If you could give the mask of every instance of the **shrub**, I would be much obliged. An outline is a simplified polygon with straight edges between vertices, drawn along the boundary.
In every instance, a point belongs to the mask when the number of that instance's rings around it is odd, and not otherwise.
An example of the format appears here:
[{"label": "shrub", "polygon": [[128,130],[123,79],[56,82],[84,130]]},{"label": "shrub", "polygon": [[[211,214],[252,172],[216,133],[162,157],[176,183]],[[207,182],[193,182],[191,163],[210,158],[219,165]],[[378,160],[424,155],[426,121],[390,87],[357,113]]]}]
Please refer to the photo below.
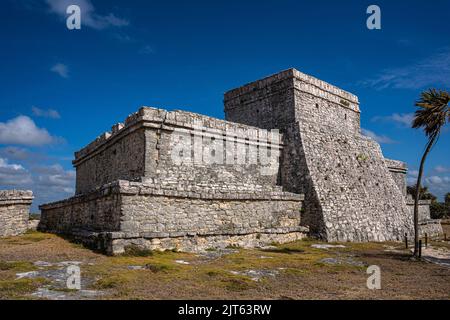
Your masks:
[{"label": "shrub", "polygon": [[125,251],[124,256],[135,257],[145,257],[152,256],[153,254],[153,252],[151,250],[147,249],[143,249],[137,246],[133,245],[125,247]]},{"label": "shrub", "polygon": [[432,202],[430,206],[430,215],[432,219],[442,219],[449,218],[450,216],[450,205],[445,203],[436,202]]}]

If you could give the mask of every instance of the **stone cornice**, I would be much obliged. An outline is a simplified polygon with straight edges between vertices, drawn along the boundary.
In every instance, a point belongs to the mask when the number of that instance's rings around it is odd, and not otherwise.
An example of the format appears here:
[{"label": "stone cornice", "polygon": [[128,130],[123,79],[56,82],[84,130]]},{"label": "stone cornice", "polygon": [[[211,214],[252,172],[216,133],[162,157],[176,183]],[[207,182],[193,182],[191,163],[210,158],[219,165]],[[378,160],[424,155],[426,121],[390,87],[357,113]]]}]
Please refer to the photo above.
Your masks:
[{"label": "stone cornice", "polygon": [[60,201],[39,206],[39,209],[51,209],[70,205],[96,199],[113,194],[129,196],[137,195],[146,196],[158,196],[178,198],[184,198],[206,200],[222,200],[226,201],[241,200],[258,201],[262,200],[281,201],[304,201],[304,195],[286,192],[275,189],[271,190],[240,190],[226,189],[230,187],[226,185],[221,188],[214,189],[200,186],[193,190],[181,190],[172,188],[169,186],[163,186],[151,183],[133,182],[123,180],[119,180],[108,184],[99,189],[83,195],[78,195],[74,197]]},{"label": "stone cornice", "polygon": [[31,204],[33,199],[34,199],[32,191],[26,190],[0,190],[0,205],[26,204]]},{"label": "stone cornice", "polygon": [[231,122],[197,114],[178,110],[172,111],[148,107],[142,107],[139,111],[131,115],[126,119],[124,124],[120,123],[113,126],[110,132],[105,132],[84,148],[75,153],[75,159],[72,165],[77,166],[114,143],[125,137],[129,134],[139,129],[148,129],[172,131],[177,130],[187,133],[196,133],[202,136],[219,137],[229,140],[234,140],[238,143],[245,143],[267,147],[282,149],[282,138],[280,133],[280,143],[273,143],[268,140],[266,131],[259,128]]}]

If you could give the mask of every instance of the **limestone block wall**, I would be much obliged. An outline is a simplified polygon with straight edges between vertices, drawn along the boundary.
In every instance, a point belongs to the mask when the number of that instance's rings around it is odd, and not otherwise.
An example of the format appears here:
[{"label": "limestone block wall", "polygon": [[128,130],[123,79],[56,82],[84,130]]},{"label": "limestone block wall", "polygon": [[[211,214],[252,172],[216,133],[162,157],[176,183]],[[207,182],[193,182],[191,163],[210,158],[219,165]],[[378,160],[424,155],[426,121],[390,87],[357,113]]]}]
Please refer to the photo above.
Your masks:
[{"label": "limestone block wall", "polygon": [[[123,210],[128,213],[122,217],[121,230],[125,232],[140,232],[176,234],[194,233],[199,234],[224,235],[265,232],[265,230],[278,229],[287,229],[292,228],[296,230],[300,224],[300,214],[301,206],[299,197],[285,195],[282,199],[277,199],[270,195],[264,197],[248,194],[247,199],[233,199],[233,194],[223,194],[219,197],[212,194],[207,197],[203,193],[201,197],[188,199],[177,197],[155,197],[151,195],[125,195],[121,198]],[[239,197],[243,197],[242,193]]]},{"label": "limestone block wall", "polygon": [[[431,219],[430,214],[430,208],[431,200],[419,200],[419,232],[421,237],[425,237],[425,233],[429,237],[437,237],[442,236],[443,230],[440,219]],[[412,195],[408,194],[406,200],[407,198],[407,205],[411,215],[412,217],[414,213],[414,200]]]},{"label": "limestone block wall", "polygon": [[156,248],[168,249],[178,245],[182,250],[193,251],[199,250],[191,237],[201,237],[202,247],[213,247],[218,239],[223,247],[236,241],[255,240],[262,235],[271,241],[302,238],[308,229],[300,227],[300,214],[303,196],[274,190],[248,189],[236,193],[232,187],[224,184],[220,189],[209,187],[200,187],[189,191],[176,189],[168,185],[164,186],[138,182],[118,181],[88,195],[82,195],[59,202],[41,206],[41,217],[40,230],[75,235],[79,232],[84,234],[89,233],[84,240],[96,238],[102,241],[102,248],[113,254],[123,252],[125,246],[139,243]]},{"label": "limestone block wall", "polygon": [[397,160],[385,159],[386,166],[387,166],[396,184],[402,193],[405,198],[407,195],[407,179],[406,181],[407,168],[406,163]]},{"label": "limestone block wall", "polygon": [[279,170],[279,155],[283,146],[281,137],[253,127],[229,122],[183,111],[168,111],[161,109],[143,107],[137,112],[129,116],[124,123],[115,125],[110,132],[106,132],[86,147],[75,153],[76,158],[73,163],[76,168],[76,194],[82,194],[100,188],[105,184],[121,179],[131,181],[147,181],[177,185],[181,183],[189,185],[201,183],[216,185],[226,183],[235,185],[244,184],[277,186]]},{"label": "limestone block wall", "polygon": [[295,121],[301,123],[307,123],[312,126],[324,130],[331,128],[334,132],[338,132],[350,135],[360,136],[360,114],[358,98],[352,94],[310,76],[305,75],[294,69],[293,73],[295,104]]},{"label": "limestone block wall", "polygon": [[29,214],[30,214],[29,210],[33,199],[33,195],[31,191],[13,190],[0,190],[0,237],[17,236],[27,231],[28,227]]},{"label": "limestone block wall", "polygon": [[225,114],[226,120],[266,129],[283,129],[284,126],[295,121],[294,94],[293,70],[287,70],[277,74],[226,92],[224,96]]},{"label": "limestone block wall", "polygon": [[[430,208],[431,200],[419,200],[419,222],[423,222],[426,221],[431,220],[430,212]],[[408,194],[406,200],[409,209],[411,213],[411,215],[413,215],[414,209],[414,200],[412,196],[413,195]]]},{"label": "limestone block wall", "polygon": [[[286,126],[305,119],[320,126],[324,125],[335,126],[340,130],[344,130],[358,134],[360,130],[360,115],[358,98],[354,95],[311,76],[302,73],[294,69],[289,69],[279,73],[226,92],[224,96],[225,116],[227,120],[268,129],[279,129],[284,132]],[[300,110],[298,103],[298,94],[310,96],[311,104],[302,104]]]},{"label": "limestone block wall", "polygon": [[[317,130],[314,125],[309,126],[305,125],[300,127],[300,135],[310,177],[312,181],[313,189],[304,191],[312,195],[320,202],[320,211],[315,206],[311,208],[305,207],[305,220],[317,234],[331,241],[372,241],[401,240],[405,232],[410,233],[412,229],[412,221],[403,196],[385,165],[379,144],[368,138],[339,134],[330,130],[326,131]],[[316,220],[318,214],[324,218]]]},{"label": "limestone block wall", "polygon": [[[322,81],[291,69],[231,91],[225,94],[225,107],[226,119],[253,125],[257,124],[264,125],[268,128],[279,128],[284,136],[284,149],[281,157],[280,176],[280,184],[287,191],[305,194],[305,203],[302,224],[309,225],[312,233],[330,241],[337,240],[343,241],[398,240],[406,233],[412,233],[412,220],[402,192],[387,166],[379,145],[375,142],[362,136],[360,132],[360,114],[358,97]],[[270,121],[272,114],[284,113],[286,117],[276,117]]]},{"label": "limestone block wall", "polygon": [[[170,180],[176,184],[183,183],[192,184],[203,183],[208,185],[229,184],[236,185],[240,184],[265,185],[275,186],[277,184],[279,168],[279,155],[283,146],[280,135],[277,139],[271,139],[270,133],[253,127],[236,124],[209,117],[182,111],[173,111],[166,114],[163,128],[159,133],[156,141],[157,148],[148,148],[147,155],[148,159],[157,159],[154,164],[157,173],[147,175],[147,177],[159,177],[166,182]],[[182,163],[174,162],[174,157],[177,153],[182,155]]]},{"label": "limestone block wall", "polygon": [[105,184],[119,179],[138,180],[144,175],[145,147],[145,140],[144,131],[141,129],[129,128],[131,129],[120,133],[112,131],[116,134],[113,136],[108,132],[102,135],[89,145],[75,154],[75,159],[73,163],[76,169],[76,194],[82,194],[100,187]]},{"label": "limestone block wall", "polygon": [[120,231],[120,226],[122,213],[120,203],[120,196],[116,184],[106,184],[103,188],[84,195],[80,195],[64,200],[40,206],[41,212],[41,218],[38,229],[44,231],[70,234],[78,230],[103,231]]}]

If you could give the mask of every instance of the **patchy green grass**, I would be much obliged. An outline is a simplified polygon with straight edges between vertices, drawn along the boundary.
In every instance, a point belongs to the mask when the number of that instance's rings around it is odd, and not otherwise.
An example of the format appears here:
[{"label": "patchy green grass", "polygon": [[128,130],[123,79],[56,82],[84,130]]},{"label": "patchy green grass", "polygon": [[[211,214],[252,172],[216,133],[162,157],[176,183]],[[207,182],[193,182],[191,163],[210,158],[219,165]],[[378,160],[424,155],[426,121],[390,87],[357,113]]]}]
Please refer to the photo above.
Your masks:
[{"label": "patchy green grass", "polygon": [[150,263],[145,265],[145,268],[153,272],[153,273],[157,273],[162,272],[167,273],[175,268],[172,265],[168,264],[154,264]]},{"label": "patchy green grass", "polygon": [[265,252],[280,253],[289,254],[300,253],[304,253],[305,251],[301,249],[290,248],[282,247],[283,248],[266,249],[262,250]]},{"label": "patchy green grass", "polygon": [[153,255],[153,251],[147,249],[143,249],[133,245],[134,246],[128,246],[125,248],[125,252],[123,255],[123,256],[134,257],[148,257]]},{"label": "patchy green grass", "polygon": [[[29,294],[45,283],[43,279],[16,279],[16,273],[35,270],[33,262],[40,261],[58,262],[71,260],[82,261],[81,268],[83,283],[89,283],[87,288],[104,291],[98,299],[325,299],[385,299],[425,298],[449,299],[450,285],[450,269],[427,263],[410,261],[410,252],[404,249],[402,243],[342,243],[344,248],[317,249],[310,246],[321,241],[307,239],[287,244],[274,244],[275,248],[255,249],[234,248],[221,256],[212,253],[221,251],[210,247],[206,255],[168,251],[162,252],[129,248],[124,255],[111,257],[100,255],[57,236],[34,232],[16,238],[0,239],[0,299],[32,298]],[[368,265],[379,265],[383,275],[382,290],[368,290],[366,286],[366,267],[345,263],[348,259]],[[249,270],[267,272],[265,276],[256,281],[250,275]],[[340,259],[344,264],[329,264],[322,261],[326,258]],[[176,263],[179,259],[188,263]],[[58,287],[50,283],[49,288]]]},{"label": "patchy green grass", "polygon": [[0,261],[0,269],[1,271],[5,271],[10,270],[16,272],[26,272],[36,270],[36,268],[31,262],[27,261],[16,261],[14,262]]},{"label": "patchy green grass", "polygon": [[256,283],[255,283],[248,279],[244,277],[238,277],[234,276],[236,277],[230,277],[226,279],[221,280],[223,286],[228,290],[232,291],[236,291],[238,292],[248,290],[257,287]]},{"label": "patchy green grass", "polygon": [[94,288],[103,290],[106,289],[119,289],[131,283],[131,281],[136,279],[137,272],[135,271],[123,271],[119,274],[114,274],[107,276],[104,277],[100,279],[94,284]]},{"label": "patchy green grass", "polygon": [[15,245],[25,245],[51,239],[58,236],[52,234],[44,233],[36,231],[29,230],[24,234],[18,237],[9,237],[2,240],[8,243],[8,244]]},{"label": "patchy green grass", "polygon": [[35,279],[16,279],[0,280],[0,299],[24,299],[26,295],[28,295],[35,291],[38,287],[42,286],[48,283],[48,280],[41,278],[37,278]]}]

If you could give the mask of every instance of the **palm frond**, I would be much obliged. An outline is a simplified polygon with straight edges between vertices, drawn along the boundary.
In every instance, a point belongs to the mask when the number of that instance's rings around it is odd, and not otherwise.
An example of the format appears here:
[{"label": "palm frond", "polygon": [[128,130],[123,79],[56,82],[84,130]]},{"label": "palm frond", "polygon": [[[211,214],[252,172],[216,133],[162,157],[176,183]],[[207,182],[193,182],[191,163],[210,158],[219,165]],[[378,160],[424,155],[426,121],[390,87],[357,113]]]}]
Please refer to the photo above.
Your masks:
[{"label": "palm frond", "polygon": [[430,89],[422,93],[419,100],[415,104],[418,108],[415,113],[414,120],[412,126],[414,128],[422,128],[428,138],[435,137],[435,138],[439,135],[441,128],[445,125],[446,121],[450,121],[450,107],[449,109],[450,95],[448,92],[434,89]]}]

